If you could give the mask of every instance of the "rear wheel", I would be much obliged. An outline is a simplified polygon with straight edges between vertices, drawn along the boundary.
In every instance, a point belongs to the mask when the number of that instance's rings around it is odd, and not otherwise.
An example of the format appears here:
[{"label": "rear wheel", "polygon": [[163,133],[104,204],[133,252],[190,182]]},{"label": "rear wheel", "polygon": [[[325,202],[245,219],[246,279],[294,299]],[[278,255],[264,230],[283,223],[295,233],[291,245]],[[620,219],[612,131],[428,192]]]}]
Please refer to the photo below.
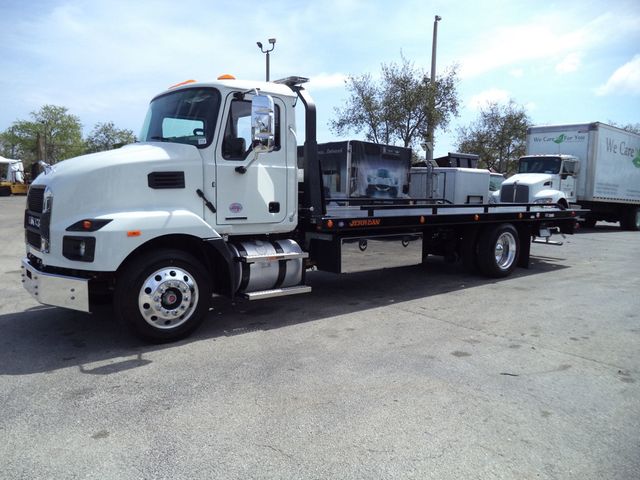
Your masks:
[{"label": "rear wheel", "polygon": [[177,250],[164,249],[144,254],[125,267],[119,276],[116,286],[114,298],[114,308],[119,318],[130,327],[134,334],[146,340],[159,343],[174,341],[185,337],[194,331],[202,322],[207,314],[212,291],[211,282],[208,274],[190,254]]},{"label": "rear wheel", "polygon": [[478,244],[478,266],[481,272],[488,276],[498,278],[508,276],[516,267],[519,254],[519,239],[517,231],[511,224],[501,224],[487,229],[482,232]]},{"label": "rear wheel", "polygon": [[623,213],[620,223],[622,229],[630,231],[636,231],[640,230],[640,207],[632,207]]}]

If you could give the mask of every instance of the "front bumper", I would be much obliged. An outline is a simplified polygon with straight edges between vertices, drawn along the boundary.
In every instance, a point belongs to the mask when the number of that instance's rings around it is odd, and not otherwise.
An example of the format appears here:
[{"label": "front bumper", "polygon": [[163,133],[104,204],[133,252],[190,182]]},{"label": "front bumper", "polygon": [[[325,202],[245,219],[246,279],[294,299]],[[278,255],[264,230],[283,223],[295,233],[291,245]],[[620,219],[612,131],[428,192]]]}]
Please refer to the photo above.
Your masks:
[{"label": "front bumper", "polygon": [[21,267],[22,273],[22,281],[25,288],[37,301],[44,304],[62,307],[85,312],[89,312],[89,280],[75,277],[65,276],[43,272],[32,266],[27,258],[23,258]]}]

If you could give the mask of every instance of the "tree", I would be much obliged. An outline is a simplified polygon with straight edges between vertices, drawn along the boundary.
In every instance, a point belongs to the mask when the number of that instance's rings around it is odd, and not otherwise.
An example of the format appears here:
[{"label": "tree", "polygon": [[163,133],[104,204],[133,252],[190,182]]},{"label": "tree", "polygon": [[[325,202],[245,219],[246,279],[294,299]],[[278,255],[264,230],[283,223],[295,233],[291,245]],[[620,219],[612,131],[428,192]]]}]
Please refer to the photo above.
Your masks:
[{"label": "tree", "polygon": [[81,154],[83,150],[82,133],[82,127],[78,117],[68,113],[68,108],[51,105],[45,105],[39,110],[30,114],[32,121],[20,120],[16,121],[6,131],[1,134],[0,140],[6,153],[10,153],[12,158],[19,158],[27,163],[39,160],[44,160],[51,164]]},{"label": "tree", "polygon": [[624,125],[617,122],[611,121],[607,122],[613,126],[620,128],[626,131],[640,135],[640,123],[634,123],[636,124],[629,123]]},{"label": "tree", "polygon": [[132,130],[116,128],[113,122],[106,123],[97,123],[85,141],[86,153],[91,153],[109,150],[131,143],[135,142],[136,138]]},{"label": "tree", "polygon": [[481,109],[478,119],[468,126],[458,128],[457,149],[461,152],[474,153],[480,156],[480,166],[508,174],[513,173],[517,170],[517,159],[525,154],[527,128],[531,122],[523,107],[510,100],[507,105],[501,105],[495,102],[491,103],[486,107]]},{"label": "tree", "polygon": [[336,118],[330,122],[330,129],[342,137],[350,131],[357,133],[363,132],[367,140],[377,143],[393,144],[400,143],[406,147],[415,147],[424,140],[430,122],[437,128],[446,128],[452,116],[458,116],[457,76],[454,66],[432,84],[426,73],[416,68],[413,63],[402,57],[400,63],[382,64],[380,81],[374,81],[370,73],[358,77],[350,76],[346,82],[349,95],[343,108],[335,108]]}]

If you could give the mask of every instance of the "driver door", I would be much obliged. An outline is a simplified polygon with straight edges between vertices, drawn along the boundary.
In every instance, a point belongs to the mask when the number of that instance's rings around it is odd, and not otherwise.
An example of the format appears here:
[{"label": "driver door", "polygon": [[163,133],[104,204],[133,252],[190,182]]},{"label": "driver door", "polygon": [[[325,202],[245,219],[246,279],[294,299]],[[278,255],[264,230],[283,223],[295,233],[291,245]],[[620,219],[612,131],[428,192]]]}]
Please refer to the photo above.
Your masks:
[{"label": "driver door", "polygon": [[247,225],[281,223],[285,218],[287,209],[287,186],[286,143],[281,141],[281,126],[286,125],[284,104],[278,99],[274,97],[275,137],[275,147],[272,152],[256,154],[252,149],[251,112],[251,101],[254,95],[246,94],[241,100],[231,93],[226,99],[223,120],[223,133],[216,148],[216,199],[217,211],[216,216],[218,225]]}]

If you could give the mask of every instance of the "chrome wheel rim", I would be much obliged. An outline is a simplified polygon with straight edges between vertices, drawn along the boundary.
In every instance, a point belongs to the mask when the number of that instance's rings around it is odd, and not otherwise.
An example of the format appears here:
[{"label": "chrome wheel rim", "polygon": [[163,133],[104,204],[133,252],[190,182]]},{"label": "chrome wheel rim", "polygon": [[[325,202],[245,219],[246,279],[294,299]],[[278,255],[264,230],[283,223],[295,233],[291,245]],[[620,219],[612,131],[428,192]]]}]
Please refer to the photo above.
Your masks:
[{"label": "chrome wheel rim", "polygon": [[198,303],[198,289],[192,275],[184,269],[173,267],[167,267],[156,271],[147,277],[141,287],[138,300],[139,310],[146,322],[155,328],[162,329],[176,328],[184,323],[193,315]]},{"label": "chrome wheel rim", "polygon": [[505,270],[509,268],[514,263],[516,252],[516,240],[513,234],[509,232],[504,232],[497,239],[494,252],[496,264],[500,269]]}]

